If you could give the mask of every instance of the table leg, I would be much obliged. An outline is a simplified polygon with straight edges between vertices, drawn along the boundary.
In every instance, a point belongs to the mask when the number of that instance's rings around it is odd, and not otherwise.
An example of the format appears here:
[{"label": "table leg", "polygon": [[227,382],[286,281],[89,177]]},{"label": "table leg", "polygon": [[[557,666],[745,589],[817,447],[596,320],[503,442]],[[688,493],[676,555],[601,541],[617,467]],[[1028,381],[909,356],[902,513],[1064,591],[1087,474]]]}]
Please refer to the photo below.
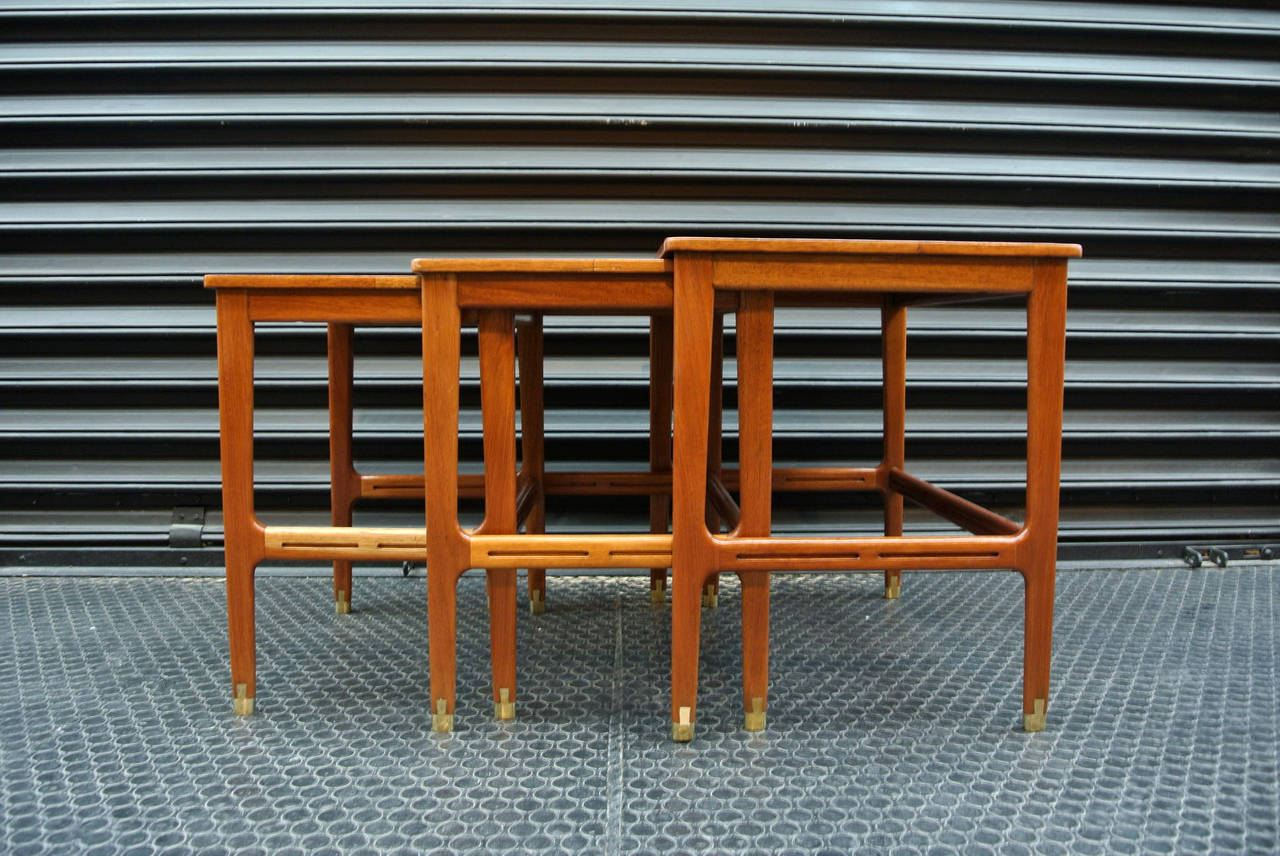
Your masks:
[{"label": "table leg", "polygon": [[673,740],[684,742],[693,739],[697,692],[700,622],[700,592],[716,561],[705,524],[708,448],[707,428],[709,413],[714,308],[711,263],[704,255],[678,256],[674,263],[674,360],[672,574],[672,687],[671,710]]},{"label": "table leg", "polygon": [[[488,310],[480,313],[478,341],[484,445],[485,517],[483,528],[486,534],[515,534],[517,528],[516,505],[515,401],[515,347],[513,314],[506,310]],[[489,616],[495,717],[503,720],[515,717],[516,684],[516,572],[514,568],[486,570],[490,597]]]},{"label": "table leg", "polygon": [[219,403],[227,598],[231,677],[235,714],[252,715],[255,706],[256,683],[254,573],[264,553],[263,531],[254,514],[253,436],[254,348],[253,327],[248,310],[248,296],[242,292],[220,292],[217,296],[217,335],[219,370]]},{"label": "table leg", "polygon": [[[672,357],[673,337],[672,318],[668,315],[655,315],[651,317],[650,338],[650,447],[649,464],[651,473],[669,473],[671,469],[672,379]],[[671,499],[669,494],[655,492],[649,499],[650,533],[663,534],[668,533]],[[652,604],[664,603],[667,583],[666,568],[651,568],[650,573],[650,595]]]},{"label": "table leg", "polygon": [[1066,261],[1038,261],[1032,293],[1028,299],[1028,389],[1027,396],[1028,418],[1026,524],[1018,561],[1025,585],[1023,713],[1025,731],[1044,730],[1049,691],[1059,500],[1064,373],[1066,301]]},{"label": "table leg", "polygon": [[[536,487],[536,500],[525,521],[525,532],[532,534],[542,534],[545,530],[545,503],[544,368],[543,324],[541,315],[535,315],[529,320],[517,324],[517,350],[519,362],[519,376],[522,465]],[[545,612],[546,594],[546,569],[529,567],[527,580],[530,609],[533,614]]]},{"label": "table leg", "polygon": [[450,275],[422,275],[423,330],[424,454],[430,682],[430,705],[434,732],[452,731],[455,704],[456,670],[456,590],[458,578],[470,563],[467,543],[458,524],[458,422],[461,315],[457,303],[456,279]]},{"label": "table leg", "polygon": [[[723,329],[724,313],[716,312],[713,317],[708,418],[708,449],[707,470],[710,477],[721,478],[723,463]],[[702,606],[714,609],[718,607],[719,573],[713,573],[704,584],[702,594]],[[708,530],[717,534],[720,530],[721,519],[711,504],[707,502],[705,516]]]},{"label": "table leg", "polygon": [[[352,508],[359,495],[359,475],[354,471],[352,450],[353,438],[353,325],[341,323],[329,323],[327,333],[329,383],[331,524],[336,527],[347,527],[352,525]],[[333,565],[333,590],[335,611],[341,615],[351,611],[352,580],[352,564],[350,560],[334,560]]]},{"label": "table leg", "polygon": [[[892,298],[886,298],[882,311],[883,460],[881,466],[885,474],[890,467],[904,469],[905,463],[906,321],[907,307],[895,303]],[[884,491],[884,532],[886,536],[894,537],[903,535],[904,500],[902,495],[889,487],[886,480]],[[901,571],[889,570],[884,573],[885,597],[891,599],[899,598],[901,585]]]},{"label": "table leg", "polygon": [[[746,537],[768,537],[771,529],[772,473],[773,294],[766,291],[744,292],[737,318],[737,342],[740,484],[741,516],[737,532]],[[739,573],[742,586],[742,637],[744,728],[750,732],[765,729],[768,691],[769,646],[769,571],[744,571]]]}]

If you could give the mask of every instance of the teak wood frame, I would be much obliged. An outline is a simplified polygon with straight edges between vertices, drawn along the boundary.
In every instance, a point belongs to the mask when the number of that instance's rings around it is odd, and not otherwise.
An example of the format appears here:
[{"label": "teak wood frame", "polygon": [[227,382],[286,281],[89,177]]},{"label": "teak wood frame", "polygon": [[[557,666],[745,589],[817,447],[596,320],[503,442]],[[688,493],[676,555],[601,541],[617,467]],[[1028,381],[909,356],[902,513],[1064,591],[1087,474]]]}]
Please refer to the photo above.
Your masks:
[{"label": "teak wood frame", "polygon": [[[360,498],[423,497],[423,475],[362,474],[355,470],[352,453],[353,336],[356,325],[421,325],[422,315],[419,282],[416,276],[288,275],[209,275],[204,283],[217,291],[220,424],[229,629],[234,710],[240,714],[253,713],[256,695],[256,669],[253,578],[257,565],[265,559],[333,560],[335,611],[350,612],[352,560],[425,561],[426,536],[422,529],[351,527],[352,505]],[[330,427],[331,527],[264,526],[255,516],[253,490],[253,438],[254,326],[257,322],[327,322]],[[670,485],[670,287],[667,283],[663,317],[655,318],[652,361],[657,370],[651,424],[662,429],[653,431],[651,460],[659,465],[647,473],[543,473],[542,386],[542,332],[540,315],[521,318],[519,325],[523,456],[517,517],[531,533],[542,529],[544,496],[560,494],[634,494],[651,496],[654,531],[667,532]],[[530,603],[536,613],[545,602],[545,569],[529,569]],[[458,494],[469,497],[484,497],[484,476],[459,475]],[[666,565],[651,572],[656,601],[665,597]],[[563,262],[541,262],[546,271],[562,270]],[[507,615],[496,616],[505,627]]]},{"label": "teak wood frame", "polygon": [[[661,249],[674,263],[674,413],[671,734],[676,741],[692,740],[696,711],[700,622],[698,598],[708,579],[722,572],[738,572],[742,585],[744,727],[751,731],[764,728],[767,705],[770,571],[882,569],[895,575],[906,569],[1014,569],[1022,574],[1025,588],[1024,729],[1043,730],[1048,700],[1058,513],[1066,307],[1066,259],[1081,255],[1078,245],[672,238]],[[824,292],[819,305],[879,307],[882,315],[884,366],[884,456],[880,466],[866,473],[869,485],[886,492],[885,538],[776,538],[770,536],[772,448],[772,344],[775,301],[814,291]],[[906,305],[976,299],[992,295],[1027,295],[1027,462],[1026,519],[1021,526],[904,472]],[[716,304],[727,294],[739,298],[737,325],[740,453],[740,518],[733,532],[722,536],[707,528],[706,418],[716,391],[709,388]],[[974,533],[966,537],[903,537],[901,497],[908,497]]]},{"label": "teak wood frame", "polygon": [[[670,563],[671,536],[666,533],[666,504],[651,499],[651,535],[558,536],[529,532],[518,534],[520,500],[515,450],[515,312],[629,312],[652,315],[669,313],[671,305],[670,267],[660,260],[567,262],[439,259],[418,259],[412,264],[421,281],[427,577],[432,729],[452,731],[456,689],[456,580],[468,569],[488,569],[494,714],[503,720],[516,714],[515,567],[643,567],[663,576]],[[465,530],[458,521],[457,443],[460,341],[464,312],[476,313],[480,362],[484,468],[484,518],[479,528]],[[648,479],[616,479],[610,492],[667,490],[660,470],[670,458],[664,449],[652,446]],[[651,398],[651,424],[657,436],[668,437],[668,394],[659,389]],[[661,344],[654,355],[655,376],[670,365],[669,344]],[[661,322],[654,324],[653,342],[671,342]]]}]

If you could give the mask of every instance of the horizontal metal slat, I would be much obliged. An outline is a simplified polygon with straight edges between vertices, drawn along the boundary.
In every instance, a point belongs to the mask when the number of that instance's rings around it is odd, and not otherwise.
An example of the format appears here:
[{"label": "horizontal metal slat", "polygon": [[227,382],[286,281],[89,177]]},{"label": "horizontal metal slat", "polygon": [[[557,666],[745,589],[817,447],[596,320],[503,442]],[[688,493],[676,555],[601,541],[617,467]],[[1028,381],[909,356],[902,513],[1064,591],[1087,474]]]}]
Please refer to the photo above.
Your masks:
[{"label": "horizontal metal slat", "polygon": [[[96,360],[68,357],[0,358],[0,385],[19,389],[30,386],[65,387],[70,390],[190,387],[211,392],[216,391],[217,363],[213,357],[113,357]],[[1067,389],[1082,390],[1119,387],[1136,390],[1193,388],[1247,391],[1280,389],[1280,367],[1276,363],[1206,360],[1164,361],[1160,360],[1069,360],[1066,367]],[[1026,378],[1025,362],[1019,360],[908,358],[908,388],[1010,388],[1023,389]],[[838,357],[779,357],[774,361],[774,387],[822,388],[881,387],[881,365],[879,359]],[[649,375],[647,358],[617,357],[549,357],[544,362],[548,388],[648,387]],[[259,357],[255,362],[255,376],[260,388],[304,387],[319,391],[327,387],[327,366],[324,358]],[[356,358],[356,382],[361,390],[384,388],[412,389],[422,382],[422,362],[413,356]],[[461,365],[461,381],[471,387],[479,383],[479,372],[476,360],[465,357]],[[723,370],[727,383],[736,381],[736,360],[727,357]]]},{"label": "horizontal metal slat", "polygon": [[[127,467],[115,460],[21,459],[0,462],[0,489],[133,491],[162,489],[203,492],[220,490],[220,468],[217,460],[188,460],[176,459],[131,461]],[[1094,459],[1069,457],[1063,462],[1062,483],[1064,491],[1086,488],[1133,489],[1248,486],[1280,487],[1280,461],[1272,458],[1114,458]],[[951,490],[1019,489],[1026,483],[1024,462],[1005,459],[945,459],[909,457],[908,472]],[[327,462],[266,459],[255,461],[255,483],[260,490],[328,492],[330,475]],[[636,461],[555,461],[548,464],[551,471],[635,471]],[[357,468],[367,474],[421,474],[422,464],[406,460],[383,461],[358,459]],[[849,466],[849,461],[777,461],[776,466]],[[477,465],[468,465],[465,471],[474,471]]]},{"label": "horizontal metal slat", "polygon": [[[588,0],[555,0],[551,2],[491,2],[479,5],[472,0],[434,0],[428,6],[409,0],[385,0],[370,8],[336,0],[294,0],[287,7],[292,17],[349,17],[418,16],[436,19],[450,14],[491,19],[576,15],[608,20],[676,19],[689,22],[720,21],[777,22],[817,20],[825,24],[852,26],[877,22],[954,27],[999,27],[1134,31],[1146,34],[1190,31],[1226,35],[1268,35],[1280,29],[1279,16],[1270,11],[1124,3],[1015,2],[1011,0],[984,0],[978,3],[949,0],[873,0],[852,6],[838,0],[718,2],[711,0],[673,5],[669,0],[631,0],[623,6],[608,7]],[[279,16],[282,6],[267,0],[238,1],[233,8],[167,1],[116,3],[106,7],[91,0],[50,0],[46,2],[26,2],[4,9],[3,17],[17,20],[51,13],[83,20],[88,27],[107,19],[162,15],[173,20],[191,16],[203,20],[231,17],[238,20],[255,16]]]},{"label": "horizontal metal slat", "polygon": [[357,233],[392,230],[526,230],[575,229],[590,233],[613,229],[643,230],[674,235],[686,230],[805,232],[827,235],[845,230],[870,229],[885,237],[909,233],[915,237],[1036,235],[1084,240],[1095,237],[1122,238],[1280,240],[1280,220],[1265,212],[1114,208],[1061,208],[985,205],[924,205],[742,200],[707,201],[680,199],[509,199],[367,200],[236,200],[17,202],[0,207],[0,232],[99,231],[129,235],[199,229],[207,245],[215,232],[278,231],[305,229]]},{"label": "horizontal metal slat", "polygon": [[[530,255],[499,246],[481,251],[470,249],[462,252],[447,245],[406,246],[400,250],[342,251],[323,249],[304,251],[241,252],[206,250],[179,253],[161,249],[154,252],[68,253],[0,253],[0,285],[52,285],[64,293],[70,288],[103,287],[111,290],[143,283],[199,292],[205,273],[371,273],[392,274],[408,272],[409,259],[425,255],[480,255],[498,257]],[[1218,288],[1280,290],[1280,261],[1225,259],[1112,258],[1087,256],[1070,262],[1069,273],[1071,290],[1100,287],[1151,290]],[[628,251],[587,246],[579,249],[565,248],[545,253],[548,257],[582,257],[605,256],[651,257],[657,246]],[[547,323],[568,323],[552,316]]]},{"label": "horizontal metal slat", "polygon": [[[93,409],[53,408],[0,412],[0,438],[84,439],[217,438],[218,431],[217,409],[199,408]],[[1242,439],[1280,438],[1280,420],[1276,412],[1220,409],[1200,412],[1097,409],[1065,412],[1064,439],[1102,438],[1199,439],[1232,437]],[[934,409],[913,408],[907,427],[907,437],[976,438],[1012,439],[1025,435],[1026,413],[1008,410]],[[775,438],[816,437],[881,437],[882,415],[879,410],[834,409],[828,410],[790,409],[775,412]],[[648,410],[579,408],[572,411],[552,410],[546,414],[546,435],[564,438],[648,436]],[[327,439],[329,418],[323,410],[263,407],[256,410],[255,435],[262,439]],[[355,434],[366,438],[407,439],[422,436],[422,410],[382,407],[375,411],[355,410]],[[479,413],[465,408],[460,415],[460,434],[475,439],[480,433]],[[725,410],[726,436],[736,436],[737,413]]]},{"label": "horizontal metal slat", "polygon": [[535,92],[339,93],[320,91],[300,95],[241,92],[233,94],[23,95],[0,96],[0,127],[7,123],[157,123],[202,121],[212,123],[333,123],[406,122],[418,125],[425,116],[433,123],[479,122],[498,127],[520,124],[585,124],[595,126],[686,126],[781,127],[792,131],[827,127],[839,130],[922,130],[970,135],[980,131],[1027,134],[1178,137],[1239,137],[1271,141],[1280,129],[1280,116],[1271,111],[1221,110],[1097,104],[1000,101],[749,96],[619,92],[602,95],[580,92],[553,94]]},{"label": "horizontal metal slat", "polygon": [[[1280,311],[1210,311],[1190,309],[1068,309],[1068,337],[1136,339],[1215,339],[1236,338],[1262,341],[1280,338]],[[96,305],[89,307],[13,307],[0,317],[0,335],[61,334],[65,332],[119,333],[123,335],[170,335],[181,331],[211,337],[216,329],[213,306],[175,306],[153,307]],[[959,306],[942,308],[921,307],[909,310],[908,335],[1025,336],[1026,311],[1015,308],[981,308]],[[869,311],[817,309],[788,309],[777,311],[777,334],[818,338],[858,333],[879,335],[879,316]],[[294,333],[322,337],[322,325],[256,324],[259,334]],[[547,322],[548,331],[598,328],[602,320],[594,316],[586,326],[581,320],[549,315]],[[641,332],[648,328],[644,318],[614,317],[607,327]],[[726,329],[734,330],[733,316],[727,316]]]},{"label": "horizontal metal slat", "polygon": [[576,180],[584,178],[675,180],[685,178],[751,181],[798,180],[964,181],[973,183],[1062,184],[1087,187],[1111,187],[1280,189],[1280,165],[1234,161],[955,153],[943,151],[911,152],[615,146],[598,147],[384,146],[305,146],[108,149],[19,149],[0,151],[0,177],[87,179],[114,177],[176,181],[281,178],[311,179],[450,178]]},{"label": "horizontal metal slat", "polygon": [[1103,83],[1241,84],[1252,88],[1280,83],[1280,63],[1235,58],[1034,52],[970,51],[929,48],[811,45],[797,47],[768,44],[647,43],[632,41],[603,42],[441,41],[403,39],[375,41],[268,41],[10,43],[0,59],[0,71],[66,68],[84,72],[118,72],[128,67],[209,72],[222,68],[249,69],[389,69],[409,73],[443,68],[510,72],[568,70],[581,74],[610,70],[695,72],[709,70],[739,74],[803,72],[852,76],[887,73],[936,79],[955,75]]}]

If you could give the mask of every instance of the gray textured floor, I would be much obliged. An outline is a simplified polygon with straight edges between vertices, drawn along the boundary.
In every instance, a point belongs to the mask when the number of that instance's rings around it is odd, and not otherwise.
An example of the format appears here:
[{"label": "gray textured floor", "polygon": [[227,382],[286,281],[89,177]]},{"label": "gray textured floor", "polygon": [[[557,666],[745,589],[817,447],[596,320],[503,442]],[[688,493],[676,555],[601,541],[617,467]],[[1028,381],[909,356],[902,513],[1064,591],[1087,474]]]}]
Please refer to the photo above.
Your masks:
[{"label": "gray textured floor", "polygon": [[648,607],[646,579],[552,578],[548,614],[521,617],[520,719],[501,726],[490,720],[483,588],[477,576],[463,579],[457,732],[445,737],[427,731],[424,586],[421,579],[358,578],[355,615],[335,616],[325,579],[259,580],[259,713],[243,721],[230,715],[223,592],[218,580],[1,578],[0,696],[0,851],[7,853],[815,853],[1275,853],[1279,845],[1278,694],[1280,567],[1274,564],[1207,570],[1094,571],[1061,573],[1049,730],[1032,736],[1019,730],[1021,590],[1015,574],[906,575],[902,600],[885,602],[876,576],[803,576],[776,580],[770,732],[752,736],[739,728],[737,589],[726,581],[720,610],[705,615],[699,735],[688,747],[667,741],[667,612]]}]

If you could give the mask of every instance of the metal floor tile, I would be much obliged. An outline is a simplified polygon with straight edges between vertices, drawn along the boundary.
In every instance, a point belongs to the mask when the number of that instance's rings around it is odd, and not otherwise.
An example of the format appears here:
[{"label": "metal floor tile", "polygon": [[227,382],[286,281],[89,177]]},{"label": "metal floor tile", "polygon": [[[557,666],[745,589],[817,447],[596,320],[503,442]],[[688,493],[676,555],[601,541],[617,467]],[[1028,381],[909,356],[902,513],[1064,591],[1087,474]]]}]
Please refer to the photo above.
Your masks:
[{"label": "metal floor tile", "polygon": [[740,731],[738,587],[726,576],[719,610],[705,613],[698,737],[688,746],[667,740],[668,611],[649,608],[647,578],[552,578],[546,615],[520,615],[520,719],[502,724],[491,721],[483,588],[478,574],[461,581],[457,732],[430,734],[426,695],[424,586],[421,579],[358,578],[353,615],[334,615],[325,579],[265,578],[258,580],[259,688],[258,715],[240,721],[230,713],[223,585],[212,579],[0,578],[0,851],[6,854],[645,853],[1275,853],[1280,846],[1278,573],[1274,564],[1216,570],[1085,571],[1060,573],[1053,687],[1046,732],[1020,731],[1021,585],[1016,574],[905,574],[902,600],[884,601],[876,574],[775,577],[769,732]]}]

